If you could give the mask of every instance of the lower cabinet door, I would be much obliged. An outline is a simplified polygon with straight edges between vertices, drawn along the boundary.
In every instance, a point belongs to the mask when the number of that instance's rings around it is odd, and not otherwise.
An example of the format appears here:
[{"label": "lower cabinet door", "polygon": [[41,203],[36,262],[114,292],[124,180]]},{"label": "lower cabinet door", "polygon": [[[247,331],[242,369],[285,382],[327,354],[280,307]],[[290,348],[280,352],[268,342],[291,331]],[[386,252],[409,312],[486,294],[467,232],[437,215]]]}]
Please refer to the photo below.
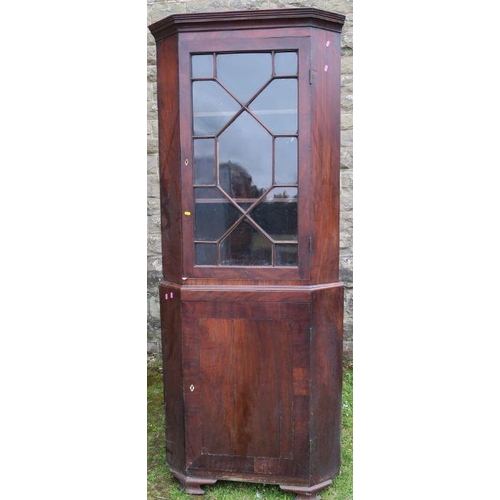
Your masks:
[{"label": "lower cabinet door", "polygon": [[238,302],[186,302],[182,303],[184,395],[186,426],[186,455],[187,469],[190,475],[213,475],[220,478],[265,479],[268,474],[275,476],[272,482],[279,482],[280,477],[308,478],[309,430],[309,387],[310,303],[257,302],[242,301]]}]

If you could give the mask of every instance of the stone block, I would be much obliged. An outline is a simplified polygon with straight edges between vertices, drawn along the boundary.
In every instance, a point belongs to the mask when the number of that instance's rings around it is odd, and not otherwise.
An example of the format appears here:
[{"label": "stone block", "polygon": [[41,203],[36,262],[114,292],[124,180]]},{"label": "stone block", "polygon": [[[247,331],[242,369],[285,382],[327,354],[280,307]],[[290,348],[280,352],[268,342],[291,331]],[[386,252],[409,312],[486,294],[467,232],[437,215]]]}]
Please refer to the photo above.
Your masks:
[{"label": "stone block", "polygon": [[353,128],[353,116],[352,112],[344,112],[342,113],[341,114],[341,130],[348,130]]},{"label": "stone block", "polygon": [[147,104],[147,116],[148,120],[152,121],[156,121],[158,116],[158,106],[156,100],[149,100]]},{"label": "stone block", "polygon": [[162,275],[161,271],[148,271],[147,274],[147,290],[149,295],[156,294],[158,294],[158,285],[159,283],[162,279]]},{"label": "stone block", "polygon": [[353,211],[348,211],[346,212],[341,212],[340,217],[340,249],[343,250],[352,248],[352,243],[353,221]]},{"label": "stone block", "polygon": [[348,318],[352,318],[353,312],[353,289],[350,287],[345,287],[344,290],[344,316]]},{"label": "stone block", "polygon": [[161,255],[161,235],[156,233],[151,233],[153,234],[148,234],[147,239],[147,249],[148,255]]},{"label": "stone block", "polygon": [[156,65],[148,65],[147,68],[147,81],[149,82],[156,83],[157,79],[157,70]]},{"label": "stone block", "polygon": [[353,49],[350,47],[345,46],[341,46],[341,57],[348,57],[353,55]]},{"label": "stone block", "polygon": [[343,338],[344,336],[344,341],[351,341],[352,343],[353,335],[353,323],[352,318],[345,317],[344,320],[344,324],[343,326],[344,332]]},{"label": "stone block", "polygon": [[341,133],[341,146],[344,147],[352,147],[353,145],[353,133],[352,129],[350,130],[342,130]]},{"label": "stone block", "polygon": [[151,154],[147,156],[147,174],[154,174],[155,177],[158,178],[158,154]]},{"label": "stone block", "polygon": [[321,8],[325,10],[341,13],[345,15],[349,13],[352,13],[353,9],[353,5],[352,0],[323,0]]},{"label": "stone block", "polygon": [[[157,119],[153,119],[149,121],[151,126],[151,133],[150,137],[155,138],[153,139],[158,139],[158,121]],[[156,99],[153,101],[156,102]]]},{"label": "stone block", "polygon": [[353,94],[348,90],[341,90],[341,111],[344,112],[352,112],[353,110]]},{"label": "stone block", "polygon": [[344,26],[342,31],[341,38],[341,43],[342,49],[349,49],[353,50],[353,32],[352,25],[350,26]]},{"label": "stone block", "polygon": [[340,279],[346,287],[352,287],[353,279],[353,257],[352,253],[346,253],[340,255]]},{"label": "stone block", "polygon": [[160,193],[158,176],[156,175],[148,174],[147,177],[147,196],[150,198],[158,198],[160,197]]},{"label": "stone block", "polygon": [[158,198],[148,198],[147,201],[147,214],[150,215],[157,213],[160,211],[160,199]]},{"label": "stone block", "polygon": [[147,143],[147,153],[150,154],[158,153],[158,140],[155,138],[148,138]]},{"label": "stone block", "polygon": [[147,225],[148,233],[152,234],[155,233],[160,233],[161,231],[161,222],[160,213],[153,213],[155,214],[148,215],[147,220],[148,224]]},{"label": "stone block", "polygon": [[155,318],[151,316],[148,316],[147,321],[147,328],[148,336],[152,339],[158,340],[159,341],[161,337],[161,321],[159,318]]},{"label": "stone block", "polygon": [[151,45],[147,47],[147,64],[151,66],[156,66],[156,47],[155,45]]},{"label": "stone block", "polygon": [[148,47],[151,46],[155,46],[156,43],[154,38],[149,29],[147,31],[147,43]]},{"label": "stone block", "polygon": [[148,341],[157,342],[161,347],[161,322],[160,309],[158,283],[161,279],[161,272],[155,271],[148,271],[147,275],[148,277],[148,303],[147,326],[147,331]]},{"label": "stone block", "polygon": [[161,341],[160,339],[157,339],[153,340],[148,340],[147,345],[147,354],[157,354],[161,352]]},{"label": "stone block", "polygon": [[150,296],[148,302],[148,312],[151,317],[158,319],[160,319],[160,306],[159,297],[158,293],[157,293]]},{"label": "stone block", "polygon": [[352,360],[353,358],[353,342],[351,341],[344,341],[343,344],[343,358],[347,360]]},{"label": "stone block", "polygon": [[340,156],[340,167],[343,169],[352,169],[353,165],[353,148],[349,147],[341,147]]},{"label": "stone block", "polygon": [[147,263],[148,261],[147,270],[149,271],[153,271],[157,272],[162,273],[162,260],[161,256],[148,256]]},{"label": "stone block", "polygon": [[148,6],[148,25],[156,22],[172,14],[185,13],[187,4],[195,5],[198,2],[184,2],[180,1],[172,2],[156,2]]},{"label": "stone block", "polygon": [[157,123],[158,115],[158,108],[156,100],[148,100],[147,107],[147,121],[148,125],[147,128],[147,133],[148,139],[153,140],[158,140],[158,135],[154,133],[156,129],[155,130],[154,124]]},{"label": "stone block", "polygon": [[346,57],[341,57],[341,74],[344,75],[352,75],[353,73],[353,56],[344,56]]},{"label": "stone block", "polygon": [[342,192],[341,194],[341,198],[340,209],[344,212],[353,210],[353,201],[352,194]]},{"label": "stone block", "polygon": [[[221,12],[231,10],[247,10],[247,7],[240,8],[239,5],[232,5],[232,2],[225,0],[195,0],[197,1],[187,2],[186,5],[186,13],[197,12]],[[259,4],[261,0],[255,3]],[[241,2],[237,2],[238,4]]]},{"label": "stone block", "polygon": [[342,170],[340,178],[341,184],[341,211],[348,211],[353,209],[353,170]]},{"label": "stone block", "polygon": [[341,91],[343,91],[347,93],[352,93],[353,91],[353,75],[351,74],[342,74],[341,77]]}]

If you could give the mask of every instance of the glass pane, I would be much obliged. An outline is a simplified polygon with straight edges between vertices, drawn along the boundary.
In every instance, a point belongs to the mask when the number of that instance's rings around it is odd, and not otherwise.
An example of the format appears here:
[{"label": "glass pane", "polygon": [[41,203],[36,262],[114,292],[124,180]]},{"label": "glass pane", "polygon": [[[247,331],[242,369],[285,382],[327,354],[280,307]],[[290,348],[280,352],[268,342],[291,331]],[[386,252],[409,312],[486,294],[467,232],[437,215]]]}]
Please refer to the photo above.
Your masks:
[{"label": "glass pane", "polygon": [[284,134],[288,133],[293,134],[297,133],[298,126],[297,121],[297,105],[298,101],[297,94],[298,88],[296,79],[275,79],[269,85],[256,99],[250,106],[250,110],[275,134]]},{"label": "glass pane", "polygon": [[198,139],[194,141],[194,184],[201,185],[215,185],[215,139]]},{"label": "glass pane", "polygon": [[260,88],[262,88],[271,77],[272,71],[272,61],[270,53],[239,53],[235,54],[222,54],[217,56],[217,79],[233,93],[238,99],[244,103],[248,102]]},{"label": "glass pane", "polygon": [[291,244],[276,244],[276,266],[298,266],[298,249],[297,245]]},{"label": "glass pane", "polygon": [[217,265],[217,244],[207,244],[199,243],[195,245],[195,265]]},{"label": "glass pane", "polygon": [[239,211],[227,200],[217,188],[195,188],[195,239],[199,241],[216,241],[223,236],[228,229],[238,220],[241,215]]},{"label": "glass pane", "polygon": [[268,266],[272,265],[272,245],[266,237],[246,221],[242,221],[228,237],[221,242],[221,265]]},{"label": "glass pane", "polygon": [[298,181],[298,160],[297,139],[294,137],[279,137],[275,139],[275,184],[296,184]]},{"label": "glass pane", "polygon": [[192,56],[192,78],[213,78],[213,54],[208,55],[198,55]]},{"label": "glass pane", "polygon": [[195,135],[216,135],[220,130],[234,115],[241,107],[219,84],[213,81],[195,81],[193,84],[193,126]]},{"label": "glass pane", "polygon": [[298,217],[297,206],[298,196],[298,192],[297,188],[274,188],[270,192],[250,213],[251,218],[268,234],[276,241],[297,241]]},{"label": "glass pane", "polygon": [[201,202],[213,200],[218,200],[227,201],[227,199],[219,189],[215,188],[201,188],[195,188],[195,202]]},{"label": "glass pane", "polygon": [[293,75],[297,74],[297,52],[283,52],[281,53],[275,53],[275,75]]},{"label": "glass pane", "polygon": [[272,186],[272,138],[266,130],[253,118],[247,112],[243,112],[227,129],[219,138],[219,184],[224,191],[239,203],[247,203],[260,197],[266,190]]}]

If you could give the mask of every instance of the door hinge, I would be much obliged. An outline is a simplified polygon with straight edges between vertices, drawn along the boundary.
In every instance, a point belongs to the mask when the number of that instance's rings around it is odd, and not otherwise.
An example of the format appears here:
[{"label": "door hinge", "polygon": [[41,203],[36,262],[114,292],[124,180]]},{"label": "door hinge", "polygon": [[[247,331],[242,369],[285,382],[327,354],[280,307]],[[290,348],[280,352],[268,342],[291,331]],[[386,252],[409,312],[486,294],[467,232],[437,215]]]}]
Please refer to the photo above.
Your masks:
[{"label": "door hinge", "polygon": [[315,75],[315,71],[312,69],[310,69],[309,72],[309,81],[310,85],[313,85],[314,83]]},{"label": "door hinge", "polygon": [[309,237],[309,252],[312,252],[313,243],[312,241],[312,237]]}]

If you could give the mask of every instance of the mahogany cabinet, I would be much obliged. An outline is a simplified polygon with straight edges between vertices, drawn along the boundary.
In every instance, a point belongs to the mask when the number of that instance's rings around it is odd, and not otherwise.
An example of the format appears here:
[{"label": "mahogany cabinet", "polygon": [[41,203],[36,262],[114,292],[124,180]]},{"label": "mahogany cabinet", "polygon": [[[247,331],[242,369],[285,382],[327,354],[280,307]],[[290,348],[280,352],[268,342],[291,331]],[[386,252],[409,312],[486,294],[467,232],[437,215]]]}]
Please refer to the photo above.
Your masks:
[{"label": "mahogany cabinet", "polygon": [[189,493],[204,494],[200,486],[226,480],[279,484],[283,490],[295,492],[298,498],[312,498],[338,474],[340,461],[343,287],[339,277],[340,34],[345,16],[311,8],[172,15],[150,26],[157,48],[157,70],[163,269],[164,280],[159,285],[161,312],[165,399],[167,465]]}]

